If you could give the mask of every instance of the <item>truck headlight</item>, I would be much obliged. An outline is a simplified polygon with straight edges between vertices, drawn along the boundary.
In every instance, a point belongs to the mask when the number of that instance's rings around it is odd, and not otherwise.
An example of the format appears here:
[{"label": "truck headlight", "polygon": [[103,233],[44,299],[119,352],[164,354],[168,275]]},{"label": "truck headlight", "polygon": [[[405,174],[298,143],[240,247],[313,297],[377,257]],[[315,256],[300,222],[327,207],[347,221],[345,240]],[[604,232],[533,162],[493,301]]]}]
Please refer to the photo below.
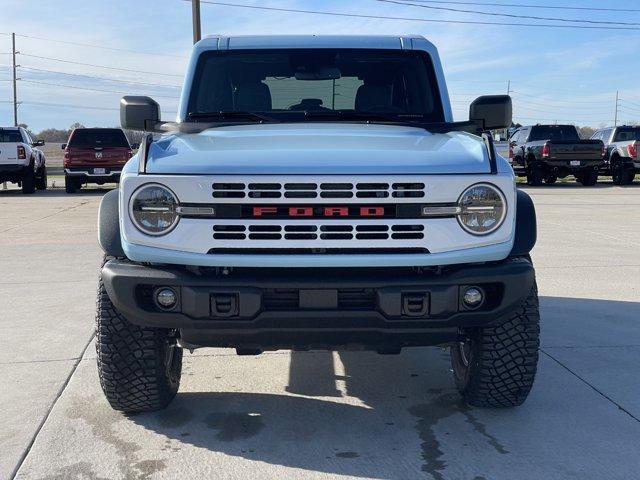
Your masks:
[{"label": "truck headlight", "polygon": [[471,186],[463,192],[458,201],[459,208],[459,212],[457,216],[459,222],[463,229],[472,234],[477,235],[485,235],[494,231],[500,227],[506,216],[507,207],[504,196],[498,188],[489,184],[482,183]]},{"label": "truck headlight", "polygon": [[179,220],[177,209],[179,203],[177,198],[173,192],[167,188],[159,184],[146,184],[136,190],[130,199],[129,208],[130,216],[135,226],[142,232],[149,235],[163,235],[169,233],[177,224]]}]

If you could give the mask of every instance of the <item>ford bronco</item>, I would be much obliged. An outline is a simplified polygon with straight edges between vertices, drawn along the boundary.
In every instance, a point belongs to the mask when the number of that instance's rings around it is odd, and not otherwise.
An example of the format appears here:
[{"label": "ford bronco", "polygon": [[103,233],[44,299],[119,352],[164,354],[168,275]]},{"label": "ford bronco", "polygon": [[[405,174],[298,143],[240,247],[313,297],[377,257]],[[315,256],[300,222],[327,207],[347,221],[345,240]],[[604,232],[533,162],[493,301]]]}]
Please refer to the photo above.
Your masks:
[{"label": "ford bronco", "polygon": [[450,345],[455,382],[468,404],[503,408],[522,404],[531,389],[538,361],[539,323],[537,290],[530,252],[536,240],[535,210],[529,196],[516,189],[514,173],[507,160],[496,154],[489,131],[511,125],[511,99],[507,96],[483,96],[471,103],[469,121],[454,122],[442,68],[436,48],[422,37],[340,36],[208,37],[195,45],[187,72],[176,122],[161,121],[158,103],[147,97],[126,96],[121,101],[121,127],[147,132],[137,154],[123,167],[120,187],[104,196],[99,210],[99,240],[106,257],[99,280],[97,310],[97,361],[102,388],[112,407],[127,413],[165,408],[179,390],[183,351],[203,347],[232,347],[242,356],[277,349],[365,349],[393,355],[405,347]]}]

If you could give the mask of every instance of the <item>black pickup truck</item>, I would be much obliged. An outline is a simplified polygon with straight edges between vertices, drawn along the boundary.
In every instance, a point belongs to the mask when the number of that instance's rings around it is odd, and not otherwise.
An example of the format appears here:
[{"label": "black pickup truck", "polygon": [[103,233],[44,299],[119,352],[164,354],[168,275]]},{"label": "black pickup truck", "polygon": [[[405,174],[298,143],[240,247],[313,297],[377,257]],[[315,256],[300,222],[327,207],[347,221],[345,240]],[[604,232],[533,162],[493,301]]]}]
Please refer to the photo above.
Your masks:
[{"label": "black pickup truck", "polygon": [[526,177],[529,185],[553,184],[558,178],[563,178],[571,174],[575,176],[576,180],[584,186],[591,186],[597,183],[598,173],[604,163],[604,143],[600,140],[581,140],[575,125],[534,125],[519,128],[511,135],[509,143],[509,158],[516,175]]}]

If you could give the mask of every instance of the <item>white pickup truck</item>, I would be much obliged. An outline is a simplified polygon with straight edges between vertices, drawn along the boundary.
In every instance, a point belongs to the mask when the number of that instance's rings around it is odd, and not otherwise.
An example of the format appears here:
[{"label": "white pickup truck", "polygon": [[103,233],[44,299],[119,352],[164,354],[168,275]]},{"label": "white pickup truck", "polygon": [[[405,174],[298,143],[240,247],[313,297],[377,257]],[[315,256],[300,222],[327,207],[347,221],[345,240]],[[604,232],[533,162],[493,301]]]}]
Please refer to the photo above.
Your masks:
[{"label": "white pickup truck", "polygon": [[106,256],[99,283],[97,321],[97,362],[102,388],[113,409],[132,412],[164,408],[176,394],[180,381],[183,350],[204,347],[231,347],[244,356],[275,349],[368,349],[390,355],[410,346],[451,345],[453,371],[460,393],[473,406],[506,407],[522,404],[532,387],[538,358],[539,318],[535,274],[529,253],[536,242],[536,218],[531,199],[516,187],[513,170],[505,158],[496,154],[489,130],[511,126],[511,98],[505,95],[480,97],[470,105],[469,121],[454,122],[443,72],[436,47],[421,37],[347,36],[210,37],[195,45],[184,84],[177,122],[161,122],[158,104],[148,97],[124,97],[121,102],[121,127],[148,132],[137,154],[123,167],[120,188],[104,195],[99,212],[99,239]]},{"label": "white pickup truck", "polygon": [[0,182],[10,182],[20,184],[24,194],[34,193],[36,189],[43,190],[47,188],[47,177],[46,162],[44,153],[36,147],[45,145],[43,140],[34,141],[26,130],[21,127],[0,127]]}]

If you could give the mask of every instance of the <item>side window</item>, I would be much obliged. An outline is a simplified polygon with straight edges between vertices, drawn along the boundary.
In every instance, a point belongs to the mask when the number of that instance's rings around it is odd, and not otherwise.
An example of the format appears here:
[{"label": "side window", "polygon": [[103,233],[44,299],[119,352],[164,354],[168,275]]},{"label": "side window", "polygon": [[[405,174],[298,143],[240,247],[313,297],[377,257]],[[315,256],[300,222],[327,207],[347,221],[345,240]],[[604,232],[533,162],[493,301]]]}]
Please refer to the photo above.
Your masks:
[{"label": "side window", "polygon": [[602,131],[602,135],[601,140],[606,144],[608,144],[612,133],[613,129],[606,129]]},{"label": "side window", "polygon": [[594,132],[590,138],[590,139],[595,140],[602,140],[602,131],[597,131],[595,132]]},{"label": "side window", "polygon": [[529,136],[530,130],[531,130],[529,126],[521,131],[520,143],[526,143]]}]

